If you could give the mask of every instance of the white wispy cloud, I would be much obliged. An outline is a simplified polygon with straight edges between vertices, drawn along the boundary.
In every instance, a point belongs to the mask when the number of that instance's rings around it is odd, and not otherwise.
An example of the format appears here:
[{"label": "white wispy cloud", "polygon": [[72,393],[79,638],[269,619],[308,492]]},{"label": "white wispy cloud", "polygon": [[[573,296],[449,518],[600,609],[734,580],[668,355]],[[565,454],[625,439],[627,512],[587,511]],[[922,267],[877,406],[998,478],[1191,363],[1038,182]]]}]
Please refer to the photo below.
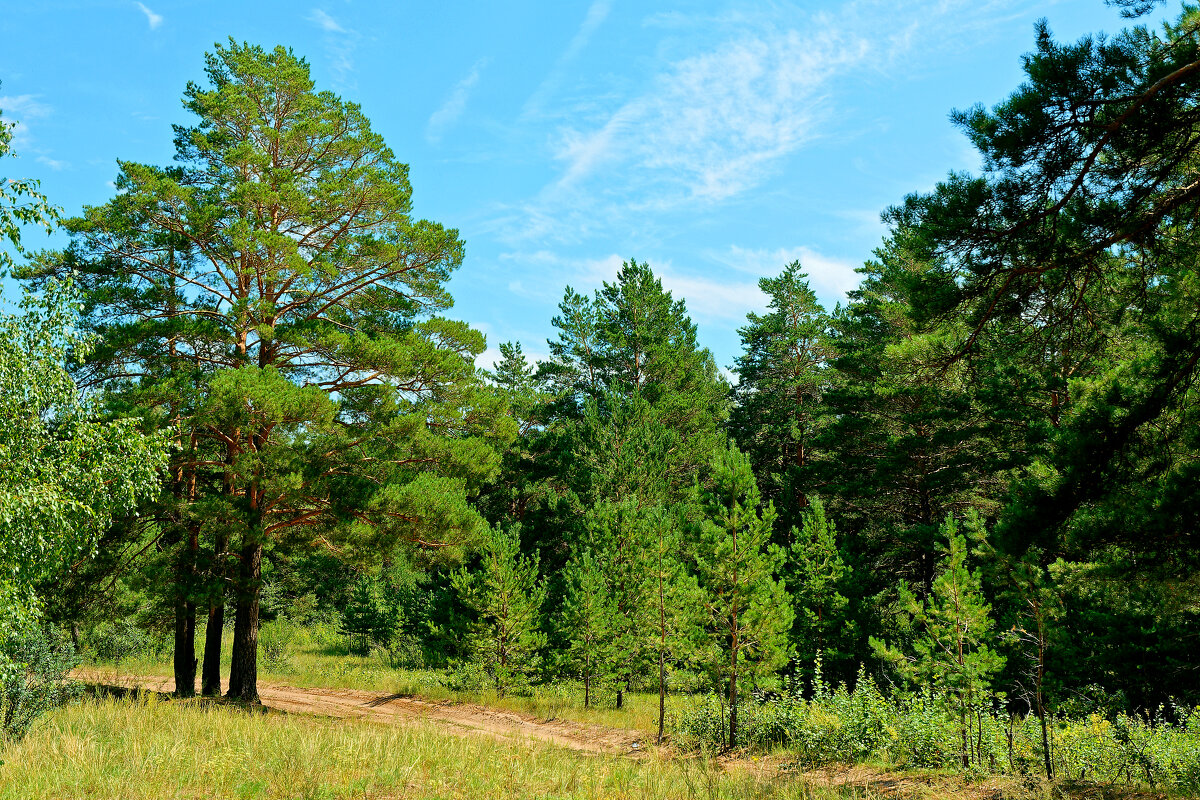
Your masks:
[{"label": "white wispy cloud", "polygon": [[38,155],[36,161],[56,171],[60,171],[70,166],[69,162],[54,159],[44,155]]},{"label": "white wispy cloud", "polygon": [[589,7],[584,20],[567,46],[559,56],[550,72],[525,103],[523,110],[523,116],[531,116],[540,113],[544,104],[560,87],[566,75],[567,68],[585,49],[596,31],[608,17],[612,6],[612,0],[595,0]]},{"label": "white wispy cloud", "polygon": [[319,27],[326,32],[333,33],[346,33],[346,31],[338,22],[322,9],[317,8],[312,10],[306,19]]},{"label": "white wispy cloud", "polygon": [[822,89],[836,71],[862,58],[870,50],[865,40],[829,28],[816,35],[790,32],[743,35],[706,52],[677,61],[656,77],[651,91],[619,107],[598,130],[564,130],[556,157],[564,166],[556,188],[568,188],[593,174],[602,164],[607,175],[615,165],[629,183],[629,189],[647,192],[647,201],[657,205],[674,205],[683,200],[723,200],[758,183],[769,163],[793,151],[818,134],[818,123],[823,114]]},{"label": "white wispy cloud", "polygon": [[809,247],[803,246],[769,249],[753,249],[733,245],[726,252],[710,254],[712,260],[739,271],[760,277],[771,277],[779,274],[788,263],[799,261],[814,291],[826,302],[845,301],[847,293],[858,286],[861,276],[855,271],[862,264],[827,256]]},{"label": "white wispy cloud", "polygon": [[162,15],[156,13],[141,2],[134,2],[137,7],[146,17],[150,29],[155,30],[163,23],[164,19]]},{"label": "white wispy cloud", "polygon": [[[788,159],[818,139],[851,133],[840,107],[843,82],[869,76],[893,81],[898,69],[910,70],[936,47],[967,47],[974,37],[987,36],[987,21],[1012,15],[1014,5],[1028,6],[1028,0],[852,0],[816,13],[783,3],[745,6],[714,19],[698,19],[692,15],[658,15],[645,19],[646,27],[665,31],[656,65],[643,79],[593,91],[586,100],[544,112],[543,118],[567,120],[548,136],[555,174],[536,195],[498,211],[494,229],[514,246],[587,239],[587,227],[621,231],[631,220],[664,211],[708,212],[757,188],[782,171]],[[597,2],[562,57],[574,57],[608,13],[608,2]],[[527,109],[551,102],[550,90],[539,89],[527,104]]]},{"label": "white wispy cloud", "polygon": [[313,8],[305,20],[315,25],[324,32],[324,46],[330,66],[333,71],[335,84],[342,89],[354,88],[354,82],[351,77],[355,69],[354,54],[360,37],[357,31],[341,24],[323,9]]},{"label": "white wispy cloud", "polygon": [[[721,322],[741,321],[749,310],[760,310],[765,307],[765,297],[754,280],[738,277],[722,280],[720,276],[679,268],[669,260],[646,259],[654,273],[675,299],[683,299],[690,314],[697,320]],[[509,283],[508,290],[525,297],[546,301],[560,299],[567,284],[583,294],[589,294],[604,282],[613,282],[626,259],[616,253],[594,258],[571,258],[546,249],[527,253],[516,252],[503,254],[501,260],[519,268],[535,273],[539,279],[527,282],[519,278]],[[554,275],[554,280],[540,279],[542,275]]]},{"label": "white wispy cloud", "polygon": [[471,93],[478,82],[482,71],[487,66],[487,58],[476,61],[468,74],[455,85],[441,106],[429,118],[426,129],[426,138],[431,142],[438,142],[446,130],[460,118],[466,107]]},{"label": "white wispy cloud", "polygon": [[45,118],[51,115],[53,111],[52,107],[40,101],[37,95],[24,94],[12,96],[0,96],[0,112],[4,112],[0,120],[13,126],[11,146],[12,150],[18,154],[31,149],[33,140],[31,132],[30,122]]}]

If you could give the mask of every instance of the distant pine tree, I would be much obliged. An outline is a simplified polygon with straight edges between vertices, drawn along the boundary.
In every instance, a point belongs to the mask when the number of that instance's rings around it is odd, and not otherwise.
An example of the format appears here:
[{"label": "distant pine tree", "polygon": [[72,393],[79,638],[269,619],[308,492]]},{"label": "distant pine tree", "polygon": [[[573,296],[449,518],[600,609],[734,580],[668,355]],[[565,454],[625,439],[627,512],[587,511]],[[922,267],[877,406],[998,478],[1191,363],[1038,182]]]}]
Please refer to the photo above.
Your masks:
[{"label": "distant pine tree", "polygon": [[815,481],[812,466],[816,437],[831,417],[823,401],[833,371],[828,368],[833,354],[830,319],[813,292],[798,260],[786,266],[777,278],[762,278],[758,285],[769,298],[769,313],[747,315],[747,324],[740,329],[743,351],[733,366],[739,377],[734,394],[736,401],[729,423],[731,434],[750,459],[764,499],[775,503],[779,516],[777,523],[778,542],[799,524]]},{"label": "distant pine tree", "polygon": [[857,623],[850,617],[851,569],[844,559],[838,545],[835,526],[826,516],[824,506],[820,499],[814,496],[803,516],[803,528],[794,535],[795,540],[788,552],[786,581],[795,611],[791,637],[797,660],[803,670],[809,668],[820,654],[827,676],[832,664],[843,668],[833,672],[840,675],[853,668],[854,642],[857,637]]},{"label": "distant pine tree", "polygon": [[617,627],[617,608],[605,578],[601,565],[589,550],[584,550],[568,564],[565,577],[567,588],[559,623],[560,631],[568,644],[567,661],[583,680],[585,708],[590,707],[596,681],[613,659],[614,633]]},{"label": "distant pine tree", "polygon": [[[991,680],[1004,666],[1005,658],[988,646],[995,638],[991,607],[984,601],[979,570],[969,570],[966,565],[968,550],[966,538],[958,533],[958,524],[949,516],[940,528],[947,541],[946,559],[934,580],[931,594],[922,602],[918,601],[905,583],[899,587],[902,628],[912,632],[908,652],[872,637],[871,644],[878,656],[893,665],[904,679],[915,687],[931,689],[942,696],[960,723],[962,767],[969,767],[971,759],[970,728],[973,709],[991,697]],[[967,523],[977,529],[981,527],[978,517],[972,514]]]},{"label": "distant pine tree", "polygon": [[783,582],[775,578],[785,562],[785,552],[770,542],[775,513],[771,504],[759,512],[760,496],[748,459],[732,445],[712,460],[712,487],[698,491],[704,517],[692,532],[692,549],[709,631],[709,666],[727,687],[730,710],[728,747],[736,747],[738,730],[739,685],[759,675],[776,672],[787,659],[787,633],[794,617]]},{"label": "distant pine tree", "polygon": [[470,650],[492,678],[498,691],[504,691],[515,683],[526,681],[539,664],[539,651],[545,646],[546,636],[541,629],[542,609],[546,593],[545,582],[538,579],[538,557],[520,555],[518,525],[505,530],[490,530],[482,551],[482,561],[477,571],[462,570],[453,574],[451,581],[462,602],[478,614],[469,638]]}]

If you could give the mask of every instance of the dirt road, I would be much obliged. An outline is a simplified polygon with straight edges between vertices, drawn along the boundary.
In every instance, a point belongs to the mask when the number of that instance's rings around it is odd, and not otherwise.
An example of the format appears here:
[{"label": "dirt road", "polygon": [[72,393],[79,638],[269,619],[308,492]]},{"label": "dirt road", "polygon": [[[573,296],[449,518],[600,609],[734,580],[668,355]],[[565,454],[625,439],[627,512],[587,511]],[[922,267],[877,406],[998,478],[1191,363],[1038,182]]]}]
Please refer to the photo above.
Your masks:
[{"label": "dirt road", "polygon": [[[613,729],[562,720],[545,721],[531,716],[491,709],[478,705],[428,701],[398,695],[346,689],[302,688],[260,682],[259,693],[263,706],[291,713],[306,713],[334,718],[358,719],[389,724],[435,723],[454,733],[465,735],[483,735],[498,739],[535,740],[585,752],[631,755],[642,753],[649,746],[644,733],[634,730]],[[86,684],[124,689],[136,689],[168,693],[174,690],[174,679],[154,676],[132,676],[111,671],[89,669],[75,671],[72,677]]]}]

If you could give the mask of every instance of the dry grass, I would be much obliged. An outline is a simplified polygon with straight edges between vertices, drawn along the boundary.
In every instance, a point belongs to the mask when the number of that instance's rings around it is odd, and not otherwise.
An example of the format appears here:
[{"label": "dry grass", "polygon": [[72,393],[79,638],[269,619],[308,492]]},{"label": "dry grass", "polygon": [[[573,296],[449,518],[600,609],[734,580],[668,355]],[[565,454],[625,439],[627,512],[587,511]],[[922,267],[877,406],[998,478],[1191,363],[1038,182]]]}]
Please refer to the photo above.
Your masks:
[{"label": "dry grass", "polygon": [[742,798],[827,800],[876,797],[875,793],[853,786],[829,786],[775,771],[725,770],[712,758],[678,759],[651,756],[638,760],[584,755],[546,745],[450,735],[432,726],[388,726],[278,714],[253,714],[226,706],[193,702],[164,702],[149,695],[140,699],[92,699],[49,714],[24,741],[5,750],[0,776],[0,796],[3,800],[98,798],[157,800],[164,798],[312,799],[380,798]]}]

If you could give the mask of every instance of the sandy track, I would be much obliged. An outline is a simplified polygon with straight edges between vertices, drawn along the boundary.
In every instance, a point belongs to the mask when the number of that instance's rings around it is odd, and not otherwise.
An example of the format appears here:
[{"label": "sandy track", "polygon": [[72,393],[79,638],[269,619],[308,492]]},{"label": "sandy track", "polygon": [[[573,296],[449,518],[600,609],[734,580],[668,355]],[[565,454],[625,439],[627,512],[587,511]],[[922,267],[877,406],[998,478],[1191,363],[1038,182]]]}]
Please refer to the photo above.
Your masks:
[{"label": "sandy track", "polygon": [[[633,755],[643,753],[648,746],[645,734],[637,730],[613,729],[562,720],[544,721],[532,716],[496,710],[477,705],[427,701],[398,695],[347,689],[303,688],[259,682],[260,699],[265,707],[292,713],[305,713],[341,719],[358,719],[389,724],[436,723],[453,733],[465,735],[482,735],[500,739],[541,741],[576,750],[597,753]],[[173,678],[153,676],[133,676],[112,671],[87,669],[74,671],[73,677],[84,683],[124,689],[137,689],[168,693],[174,690]]]}]

